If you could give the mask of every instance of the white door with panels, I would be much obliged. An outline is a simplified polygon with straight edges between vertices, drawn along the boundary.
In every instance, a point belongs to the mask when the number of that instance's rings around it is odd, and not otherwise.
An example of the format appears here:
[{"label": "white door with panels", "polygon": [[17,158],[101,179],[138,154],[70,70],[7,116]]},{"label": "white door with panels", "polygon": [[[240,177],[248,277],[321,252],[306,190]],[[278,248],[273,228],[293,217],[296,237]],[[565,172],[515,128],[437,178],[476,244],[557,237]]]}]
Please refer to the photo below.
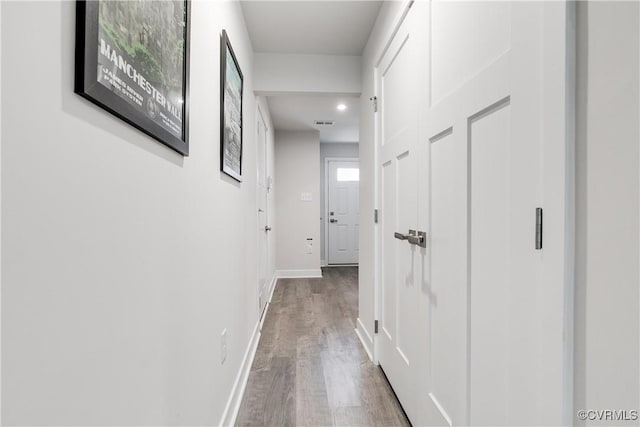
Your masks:
[{"label": "white door with panels", "polygon": [[570,422],[571,322],[571,212],[571,93],[571,5],[560,2],[415,2],[377,66],[378,127],[378,205],[382,213],[379,227],[380,327],[376,340],[378,358],[413,424],[420,425],[558,425]]},{"label": "white door with panels", "polygon": [[269,261],[268,246],[268,242],[270,227],[268,223],[268,204],[267,195],[268,191],[267,166],[267,127],[261,114],[258,112],[257,125],[257,145],[256,149],[257,165],[257,187],[258,235],[257,239],[258,247],[258,296],[259,312],[261,316],[266,306],[269,296],[268,259]]},{"label": "white door with panels", "polygon": [[358,264],[359,247],[359,161],[347,160],[329,160],[327,169],[328,177],[328,213],[327,217],[328,237],[328,264]]},{"label": "white door with panels", "polygon": [[422,321],[420,317],[427,303],[427,295],[421,285],[422,265],[425,256],[424,237],[418,236],[419,217],[418,191],[419,149],[418,132],[421,90],[420,61],[425,61],[422,50],[424,38],[420,23],[412,10],[407,16],[377,67],[378,149],[377,155],[380,217],[379,252],[380,282],[379,328],[377,338],[378,360],[411,421],[416,425],[419,408],[417,378],[423,370],[427,335],[420,332]]}]

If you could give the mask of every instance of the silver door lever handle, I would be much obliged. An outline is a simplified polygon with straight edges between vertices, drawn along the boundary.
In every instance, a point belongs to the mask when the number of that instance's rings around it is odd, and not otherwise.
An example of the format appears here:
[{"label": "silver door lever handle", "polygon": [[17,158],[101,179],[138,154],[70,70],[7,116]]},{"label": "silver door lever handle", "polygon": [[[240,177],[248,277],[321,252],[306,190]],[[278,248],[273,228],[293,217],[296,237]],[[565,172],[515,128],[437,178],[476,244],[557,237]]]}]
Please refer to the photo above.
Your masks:
[{"label": "silver door lever handle", "polygon": [[425,241],[424,236],[420,235],[416,236],[414,236],[411,235],[407,237],[407,239],[411,245],[412,244],[422,246],[422,243]]},{"label": "silver door lever handle", "polygon": [[394,232],[394,238],[401,240],[407,240],[411,244],[426,248],[426,233],[422,231],[409,230],[409,234],[406,235],[398,232]]}]

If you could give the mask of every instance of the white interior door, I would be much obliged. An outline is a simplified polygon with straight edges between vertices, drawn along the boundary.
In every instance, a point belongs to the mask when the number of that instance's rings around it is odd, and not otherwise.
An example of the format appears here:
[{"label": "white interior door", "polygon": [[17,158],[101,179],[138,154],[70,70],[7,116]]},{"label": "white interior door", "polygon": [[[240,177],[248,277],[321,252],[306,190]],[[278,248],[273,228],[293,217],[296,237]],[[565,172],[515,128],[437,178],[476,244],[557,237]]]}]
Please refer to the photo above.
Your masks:
[{"label": "white interior door", "polygon": [[329,264],[358,264],[359,224],[359,165],[358,161],[330,160],[328,164],[328,220],[327,224],[329,237],[328,242]]},{"label": "white interior door", "polygon": [[[569,344],[566,338],[567,301],[565,224],[567,212],[567,106],[567,5],[560,2],[435,2],[431,4],[430,100],[423,113],[425,151],[421,163],[430,171],[421,177],[421,193],[431,204],[421,215],[430,231],[429,290],[429,380],[422,395],[432,424],[511,425],[559,425],[565,422],[568,394],[566,379]],[[539,206],[544,209],[544,248],[536,249],[536,210]]]},{"label": "white interior door", "polygon": [[266,164],[267,160],[266,156],[267,144],[267,127],[260,113],[258,114],[257,125],[257,179],[258,181],[257,186],[258,228],[257,232],[258,254],[258,293],[259,313],[262,314],[269,298],[268,291],[268,245],[269,231],[268,218],[267,195],[268,190],[267,185],[267,168]]},{"label": "white interior door", "polygon": [[379,256],[381,285],[380,294],[379,329],[377,338],[378,360],[412,423],[419,424],[418,382],[416,377],[423,369],[426,333],[420,333],[420,307],[426,305],[426,295],[421,288],[421,261],[425,255],[425,249],[408,241],[409,230],[422,231],[418,229],[418,116],[420,101],[419,61],[423,61],[420,23],[414,20],[414,13],[409,13],[377,67],[378,126],[378,166],[380,217],[380,247]]},{"label": "white interior door", "polygon": [[[560,425],[570,420],[570,312],[571,300],[570,229],[570,158],[570,91],[567,82],[568,26],[572,6],[559,2],[432,2],[415,2],[379,64],[377,92],[381,106],[378,155],[379,175],[381,288],[379,360],[412,422],[419,425]],[[427,231],[427,249],[421,249],[394,238],[393,231],[405,233],[407,228]],[[536,208],[544,211],[543,249],[536,249]]]}]

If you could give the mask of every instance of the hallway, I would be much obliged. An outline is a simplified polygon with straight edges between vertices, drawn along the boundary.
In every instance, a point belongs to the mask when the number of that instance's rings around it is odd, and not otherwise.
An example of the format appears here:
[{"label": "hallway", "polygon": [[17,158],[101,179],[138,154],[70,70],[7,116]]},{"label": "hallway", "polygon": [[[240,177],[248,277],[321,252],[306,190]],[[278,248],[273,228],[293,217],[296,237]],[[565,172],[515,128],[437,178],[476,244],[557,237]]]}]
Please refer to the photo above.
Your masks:
[{"label": "hallway", "polygon": [[304,425],[334,425],[345,426],[368,425],[409,425],[402,410],[379,368],[369,360],[354,331],[358,308],[358,267],[323,268],[323,279],[279,279],[262,328],[262,334],[236,422],[237,426]]},{"label": "hallway", "polygon": [[167,426],[555,426],[640,425],[640,0],[583,1],[311,0],[70,0],[0,1],[0,426]]}]

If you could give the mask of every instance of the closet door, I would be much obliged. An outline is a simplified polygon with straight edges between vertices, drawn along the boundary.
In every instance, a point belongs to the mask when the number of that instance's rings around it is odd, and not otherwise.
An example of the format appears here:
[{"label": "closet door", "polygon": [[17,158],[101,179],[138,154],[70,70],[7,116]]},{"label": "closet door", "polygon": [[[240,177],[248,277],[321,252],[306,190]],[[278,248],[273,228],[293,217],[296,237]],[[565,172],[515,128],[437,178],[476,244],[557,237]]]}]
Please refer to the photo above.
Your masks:
[{"label": "closet door", "polygon": [[[459,2],[433,1],[430,8],[429,96],[420,119],[422,127],[419,176],[421,204],[417,228],[428,230],[428,247],[424,283],[430,297],[423,329],[428,336],[427,359],[428,372],[419,395],[425,411],[425,423],[441,425],[559,425],[567,421],[569,402],[568,376],[569,344],[565,338],[571,294],[567,273],[567,181],[567,131],[569,127],[567,88],[567,21],[571,14],[563,2]],[[540,208],[544,216],[543,241],[538,229]]]},{"label": "closet door", "polygon": [[[419,425],[558,425],[568,422],[570,403],[571,241],[571,161],[571,71],[571,5],[560,2],[414,2],[377,66],[378,126],[377,137],[378,198],[381,217],[379,232],[379,331],[377,338],[378,359],[412,422]],[[425,245],[418,238],[426,231]]]}]

